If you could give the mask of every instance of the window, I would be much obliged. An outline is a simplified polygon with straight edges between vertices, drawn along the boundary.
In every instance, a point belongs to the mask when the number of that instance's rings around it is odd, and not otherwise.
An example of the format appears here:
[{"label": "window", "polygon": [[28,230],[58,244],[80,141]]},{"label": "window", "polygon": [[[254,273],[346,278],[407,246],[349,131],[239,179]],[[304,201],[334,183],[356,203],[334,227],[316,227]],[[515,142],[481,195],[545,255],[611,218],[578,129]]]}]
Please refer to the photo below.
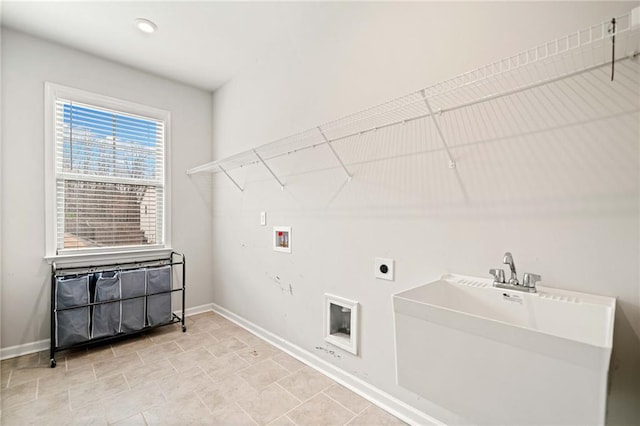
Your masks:
[{"label": "window", "polygon": [[46,83],[46,124],[45,151],[47,158],[47,256],[143,250],[167,247],[168,225],[167,211],[169,192],[166,161],[167,143],[168,112],[53,84]]}]

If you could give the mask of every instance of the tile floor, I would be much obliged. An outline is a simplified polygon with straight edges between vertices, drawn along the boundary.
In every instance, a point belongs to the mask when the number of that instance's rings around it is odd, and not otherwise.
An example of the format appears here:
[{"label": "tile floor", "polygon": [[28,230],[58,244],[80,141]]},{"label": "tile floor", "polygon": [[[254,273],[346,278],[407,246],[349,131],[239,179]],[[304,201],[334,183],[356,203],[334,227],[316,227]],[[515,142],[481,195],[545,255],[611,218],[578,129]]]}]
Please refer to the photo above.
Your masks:
[{"label": "tile floor", "polygon": [[400,425],[404,423],[323,375],[213,312],[187,317],[188,332],[183,334],[178,325],[159,328],[146,335],[99,347],[56,353],[57,368],[49,368],[48,351],[2,361],[0,365],[1,387],[1,425],[83,424],[154,425],[158,424],[283,425]]}]

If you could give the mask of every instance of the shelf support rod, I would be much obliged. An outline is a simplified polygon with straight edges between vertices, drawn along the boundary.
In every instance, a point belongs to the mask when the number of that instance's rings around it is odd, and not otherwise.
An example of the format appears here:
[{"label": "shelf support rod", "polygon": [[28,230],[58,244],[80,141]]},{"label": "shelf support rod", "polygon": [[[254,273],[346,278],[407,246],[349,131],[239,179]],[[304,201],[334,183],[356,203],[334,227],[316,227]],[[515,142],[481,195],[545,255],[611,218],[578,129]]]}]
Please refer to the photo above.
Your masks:
[{"label": "shelf support rod", "polygon": [[322,130],[320,126],[316,127],[323,138],[333,154],[337,160],[347,176],[348,181],[351,181],[352,177],[352,176],[349,171],[346,167],[342,160],[333,147],[331,143],[331,140],[328,139]]},{"label": "shelf support rod", "polygon": [[229,174],[220,164],[218,164],[218,168],[228,177],[241,192],[243,192],[243,189]]},{"label": "shelf support rod", "polygon": [[439,124],[433,112],[430,104],[427,97],[424,89],[420,91],[420,92],[427,107],[430,116],[441,140],[441,141],[449,159],[449,168],[453,169],[456,168],[456,163],[450,151],[446,140]]},{"label": "shelf support rod", "polygon": [[216,162],[214,161],[213,161],[208,163],[197,166],[186,170],[186,174],[190,176],[197,173],[209,171],[214,168]]},{"label": "shelf support rod", "polygon": [[256,156],[258,159],[270,173],[279,184],[280,184],[281,190],[284,190],[284,185],[272,170],[254,148],[253,152]]}]

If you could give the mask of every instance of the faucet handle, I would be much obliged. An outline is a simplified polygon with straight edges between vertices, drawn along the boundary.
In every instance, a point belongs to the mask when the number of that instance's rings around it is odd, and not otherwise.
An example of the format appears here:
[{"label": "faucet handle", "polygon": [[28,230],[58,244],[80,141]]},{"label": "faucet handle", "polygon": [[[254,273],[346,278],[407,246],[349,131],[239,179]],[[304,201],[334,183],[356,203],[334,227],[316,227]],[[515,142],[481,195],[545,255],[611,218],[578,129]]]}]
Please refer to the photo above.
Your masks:
[{"label": "faucet handle", "polygon": [[505,281],[505,277],[504,270],[500,269],[490,269],[489,272],[493,277],[494,278],[494,282],[504,283]]},{"label": "faucet handle", "polygon": [[523,277],[523,281],[522,285],[525,287],[535,288],[537,282],[541,281],[541,276],[537,274],[529,273],[524,273]]}]

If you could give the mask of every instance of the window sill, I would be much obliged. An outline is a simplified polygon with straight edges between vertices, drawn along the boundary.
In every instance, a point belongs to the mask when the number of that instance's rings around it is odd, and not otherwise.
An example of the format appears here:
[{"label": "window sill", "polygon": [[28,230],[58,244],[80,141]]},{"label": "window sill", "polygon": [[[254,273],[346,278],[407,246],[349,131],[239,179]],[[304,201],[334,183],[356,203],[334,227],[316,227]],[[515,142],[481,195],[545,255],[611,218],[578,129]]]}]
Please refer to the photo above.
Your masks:
[{"label": "window sill", "polygon": [[151,249],[141,249],[121,251],[105,252],[80,253],[44,256],[44,259],[51,265],[54,261],[57,266],[87,266],[92,264],[111,263],[115,263],[124,261],[129,262],[133,262],[157,259],[167,257],[171,254],[173,248],[155,248]]}]

